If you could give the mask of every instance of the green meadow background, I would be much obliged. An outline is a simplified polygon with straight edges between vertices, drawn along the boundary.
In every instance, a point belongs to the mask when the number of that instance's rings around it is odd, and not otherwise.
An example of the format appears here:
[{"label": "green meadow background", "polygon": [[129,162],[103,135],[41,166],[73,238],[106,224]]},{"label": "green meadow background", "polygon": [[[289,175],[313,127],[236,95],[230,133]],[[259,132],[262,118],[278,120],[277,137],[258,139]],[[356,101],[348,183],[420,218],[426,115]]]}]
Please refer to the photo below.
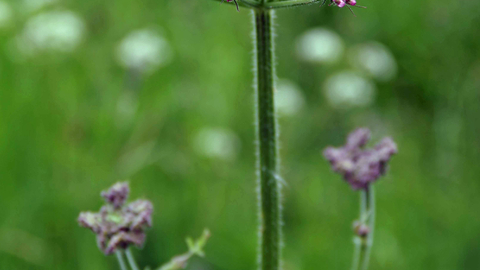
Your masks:
[{"label": "green meadow background", "polygon": [[[257,225],[255,178],[255,153],[251,14],[246,8],[237,13],[232,5],[205,0],[82,0],[35,1],[3,0],[5,22],[0,28],[0,269],[98,270],[119,269],[114,256],[106,257],[97,249],[93,233],[78,226],[76,219],[80,211],[99,209],[102,203],[99,193],[118,180],[130,180],[132,198],[148,198],[154,203],[154,227],[149,231],[145,248],[133,251],[141,265],[156,267],[186,250],[185,236],[198,237],[204,228],[210,228],[212,236],[206,247],[206,257],[193,260],[187,269],[237,270],[256,269]],[[398,143],[399,153],[392,160],[388,175],[376,183],[378,217],[370,270],[480,269],[480,30],[480,1],[407,1],[358,0],[368,9],[355,9],[356,18],[345,8],[310,6],[276,12],[277,77],[296,86],[293,111],[280,117],[282,174],[286,182],[284,189],[284,270],[320,269],[339,270],[349,269],[353,250],[351,226],[358,215],[358,195],[337,175],[333,173],[321,154],[327,145],[342,145],[348,132],[358,126],[370,127],[374,142],[389,134]],[[35,49],[29,52],[22,51],[18,42],[28,27],[43,32],[33,17],[65,10],[74,14],[84,23],[81,38],[72,49]],[[140,75],[118,64],[115,53],[123,37],[138,29],[155,29],[169,44],[169,62]],[[371,101],[360,104],[333,104],[325,93],[328,78],[339,72],[354,70],[370,83]],[[351,48],[371,42],[379,43],[391,53],[396,71],[388,80],[378,80],[358,70],[352,63]],[[319,27],[337,35],[342,40],[343,52],[334,62],[314,62],[299,58],[298,48],[302,35]]]}]

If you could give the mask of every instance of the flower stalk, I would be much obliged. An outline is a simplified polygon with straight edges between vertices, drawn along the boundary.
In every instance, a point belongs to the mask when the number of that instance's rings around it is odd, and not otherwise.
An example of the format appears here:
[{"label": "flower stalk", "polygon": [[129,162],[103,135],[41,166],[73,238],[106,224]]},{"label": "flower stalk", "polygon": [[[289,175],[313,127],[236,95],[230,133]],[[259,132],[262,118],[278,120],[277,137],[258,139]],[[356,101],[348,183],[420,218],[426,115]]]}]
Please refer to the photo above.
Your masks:
[{"label": "flower stalk", "polygon": [[369,265],[371,250],[373,242],[374,231],[375,221],[375,199],[374,195],[373,186],[369,185],[367,188],[363,189],[360,193],[360,220],[354,229],[356,234],[354,241],[355,245],[354,257],[353,261],[352,270],[367,270]]},{"label": "flower stalk", "polygon": [[128,262],[132,270],[139,270],[139,268],[132,253],[130,248],[127,248],[125,251],[125,252],[127,259]]},{"label": "flower stalk", "polygon": [[121,270],[128,270],[128,269],[124,260],[123,255],[123,251],[119,250],[116,250],[115,253]]},{"label": "flower stalk", "polygon": [[260,265],[262,270],[276,270],[280,269],[281,255],[281,207],[280,203],[281,199],[281,186],[278,175],[278,145],[277,140],[278,128],[276,116],[274,97],[275,77],[274,54],[273,25],[273,11],[260,8],[256,8],[253,12],[255,28],[255,48],[256,74],[255,78],[256,94],[256,104],[257,150],[257,169],[259,192],[260,218],[260,231],[261,235],[260,244]]},{"label": "flower stalk", "polygon": [[375,219],[375,198],[372,184],[387,172],[387,166],[392,156],[398,152],[397,145],[391,138],[387,137],[381,140],[374,148],[368,149],[364,148],[370,139],[370,130],[364,128],[360,128],[349,134],[345,145],[339,148],[329,147],[324,150],[324,156],[330,163],[334,171],[342,175],[344,179],[353,189],[360,192],[360,219],[354,223],[354,231],[356,235],[354,239],[355,247],[352,270],[367,270],[369,265],[371,249],[373,242]]}]

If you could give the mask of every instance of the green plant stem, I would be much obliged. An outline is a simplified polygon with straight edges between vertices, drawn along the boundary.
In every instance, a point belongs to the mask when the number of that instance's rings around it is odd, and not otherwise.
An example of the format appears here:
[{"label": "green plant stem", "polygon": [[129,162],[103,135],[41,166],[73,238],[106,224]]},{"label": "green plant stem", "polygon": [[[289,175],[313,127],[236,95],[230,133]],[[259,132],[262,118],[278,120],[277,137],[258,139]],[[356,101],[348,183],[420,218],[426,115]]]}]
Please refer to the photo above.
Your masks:
[{"label": "green plant stem", "polygon": [[362,190],[360,196],[360,222],[364,222],[368,224],[369,232],[366,237],[363,238],[356,236],[354,241],[356,246],[355,247],[353,263],[352,270],[358,270],[356,269],[366,270],[368,269],[374,233],[375,219],[375,199],[373,187],[369,185],[366,189]]},{"label": "green plant stem", "polygon": [[374,233],[375,225],[375,196],[373,186],[369,186],[366,190],[367,200],[367,206],[368,220],[369,232],[366,240],[365,255],[363,259],[362,266],[361,270],[367,270],[369,265],[371,250],[373,242]]},{"label": "green plant stem", "polygon": [[[251,8],[255,8],[260,7],[260,4],[257,3],[253,1],[247,0],[237,0],[237,2],[240,7]],[[215,1],[223,3],[221,4],[232,5],[236,6],[235,2],[231,1],[232,2],[228,2],[225,0],[212,0]]]},{"label": "green plant stem", "polygon": [[[352,263],[352,270],[358,270],[359,265],[360,263],[360,259],[362,255],[362,240],[359,236],[355,236],[354,239],[354,243],[355,245],[353,258]],[[362,190],[360,193],[360,221],[361,223],[363,217],[365,217],[366,213],[366,207],[367,201],[366,194],[367,193]]]},{"label": "green plant stem", "polygon": [[124,260],[123,255],[123,251],[119,250],[118,248],[115,252],[118,262],[120,266],[120,269],[123,270],[128,270],[128,269]]},{"label": "green plant stem", "polygon": [[126,254],[127,259],[129,264],[132,269],[133,270],[139,270],[139,268],[132,253],[130,248],[127,248],[125,252]]},{"label": "green plant stem", "polygon": [[256,66],[256,105],[257,141],[257,173],[259,177],[258,183],[259,187],[260,223],[261,243],[260,264],[262,270],[277,270],[280,268],[281,256],[281,207],[280,202],[281,196],[280,192],[281,186],[278,175],[278,166],[277,125],[274,102],[274,83],[275,78],[274,55],[273,26],[273,11],[258,8],[253,10],[255,27],[255,41],[256,52],[255,56]]},{"label": "green plant stem", "polygon": [[[263,3],[257,3],[252,1],[246,0],[236,0],[240,7],[250,8],[255,9],[255,8],[270,9],[295,8],[294,7],[313,5],[311,4],[320,4],[324,2],[323,0],[296,0],[274,1],[270,1]],[[226,2],[225,0],[213,0],[218,2],[222,2],[229,5],[235,5],[234,1],[230,2]]]},{"label": "green plant stem", "polygon": [[270,9],[289,8],[297,7],[302,6],[306,6],[318,3],[323,3],[323,0],[313,0],[303,1],[293,0],[291,1],[284,1],[272,2],[268,4],[267,8]]}]

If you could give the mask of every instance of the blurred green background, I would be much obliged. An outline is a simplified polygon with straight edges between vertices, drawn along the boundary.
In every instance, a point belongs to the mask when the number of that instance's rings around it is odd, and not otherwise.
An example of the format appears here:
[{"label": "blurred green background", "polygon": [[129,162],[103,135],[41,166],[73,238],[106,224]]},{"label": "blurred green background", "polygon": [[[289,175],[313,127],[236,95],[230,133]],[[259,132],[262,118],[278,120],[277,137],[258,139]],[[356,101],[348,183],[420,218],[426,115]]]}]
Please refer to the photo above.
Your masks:
[{"label": "blurred green background", "polygon": [[[140,265],[158,266],[186,249],[185,236],[199,236],[206,226],[213,234],[206,248],[207,258],[194,260],[187,269],[256,270],[257,231],[252,74],[251,13],[243,8],[238,14],[233,6],[206,0],[191,1],[125,0],[110,1],[92,0],[1,0],[0,9],[0,269],[119,269],[114,257],[105,257],[97,248],[93,234],[77,225],[76,219],[80,211],[99,209],[102,203],[99,192],[118,180],[129,179],[133,198],[142,197],[152,200],[155,208],[153,228],[142,251],[134,250]],[[390,134],[399,145],[399,154],[393,158],[388,175],[377,183],[377,224],[371,269],[480,269],[480,165],[480,31],[480,1],[395,1],[363,0],[358,3],[369,8],[355,10],[357,18],[344,8],[311,6],[277,12],[278,101],[281,129],[282,174],[288,184],[284,189],[285,270],[316,269],[349,269],[353,250],[351,225],[358,215],[358,195],[331,170],[320,153],[328,145],[341,145],[349,131],[358,126],[370,127],[375,141]]]}]

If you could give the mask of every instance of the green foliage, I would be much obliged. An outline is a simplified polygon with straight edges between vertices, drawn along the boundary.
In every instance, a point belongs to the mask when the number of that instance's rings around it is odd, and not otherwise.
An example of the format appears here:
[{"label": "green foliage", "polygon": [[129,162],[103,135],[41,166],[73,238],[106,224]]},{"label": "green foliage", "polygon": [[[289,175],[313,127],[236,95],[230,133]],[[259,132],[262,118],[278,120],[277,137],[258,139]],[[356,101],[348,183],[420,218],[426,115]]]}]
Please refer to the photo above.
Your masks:
[{"label": "green foliage", "polygon": [[[10,27],[0,31],[0,269],[105,270],[119,268],[114,257],[105,257],[95,246],[95,236],[77,225],[75,219],[81,209],[96,210],[102,205],[98,192],[119,179],[129,179],[134,197],[150,198],[154,206],[154,220],[143,251],[133,250],[139,265],[157,265],[184,251],[183,237],[208,226],[214,235],[205,250],[207,256],[191,262],[188,269],[243,270],[256,268],[257,231],[253,113],[251,24],[249,11],[209,1],[140,1],[58,0],[59,8],[72,10],[85,20],[86,34],[80,46],[70,54],[46,53],[22,60],[10,51],[11,43],[31,15],[18,11]],[[296,115],[282,118],[282,176],[286,181],[284,211],[285,269],[349,269],[352,255],[351,221],[358,217],[358,199],[355,193],[332,172],[320,153],[326,145],[342,145],[347,132],[358,126],[371,127],[375,138],[392,135],[402,150],[392,162],[388,176],[376,183],[377,207],[375,239],[370,264],[370,270],[478,269],[480,264],[479,174],[480,144],[479,100],[480,76],[479,2],[450,0],[410,2],[370,0],[357,2],[369,8],[356,11],[356,19],[346,9],[312,6],[277,11],[278,36],[276,40],[278,77],[297,83],[307,101]],[[375,102],[369,106],[340,111],[330,106],[323,92],[325,81],[335,72],[352,68],[347,52],[338,63],[317,65],[300,61],[295,53],[297,40],[306,31],[321,26],[338,32],[347,47],[374,40],[388,46],[398,63],[398,75],[389,82],[378,82]],[[130,90],[132,76],[116,64],[114,51],[120,40],[132,31],[147,27],[158,27],[171,46],[173,53],[171,63],[144,77],[136,90]],[[220,127],[233,131],[239,142],[236,154],[229,159],[207,156],[196,148],[197,133],[206,127]],[[134,112],[130,123],[119,109],[129,95],[134,96]],[[16,8],[22,1],[12,0],[7,2]]]},{"label": "green foliage", "polygon": [[210,236],[210,231],[207,229],[205,229],[201,237],[195,241],[191,238],[189,236],[186,240],[187,245],[189,250],[189,253],[193,255],[197,255],[201,257],[205,257],[205,253],[203,250],[206,244],[206,243]]}]

